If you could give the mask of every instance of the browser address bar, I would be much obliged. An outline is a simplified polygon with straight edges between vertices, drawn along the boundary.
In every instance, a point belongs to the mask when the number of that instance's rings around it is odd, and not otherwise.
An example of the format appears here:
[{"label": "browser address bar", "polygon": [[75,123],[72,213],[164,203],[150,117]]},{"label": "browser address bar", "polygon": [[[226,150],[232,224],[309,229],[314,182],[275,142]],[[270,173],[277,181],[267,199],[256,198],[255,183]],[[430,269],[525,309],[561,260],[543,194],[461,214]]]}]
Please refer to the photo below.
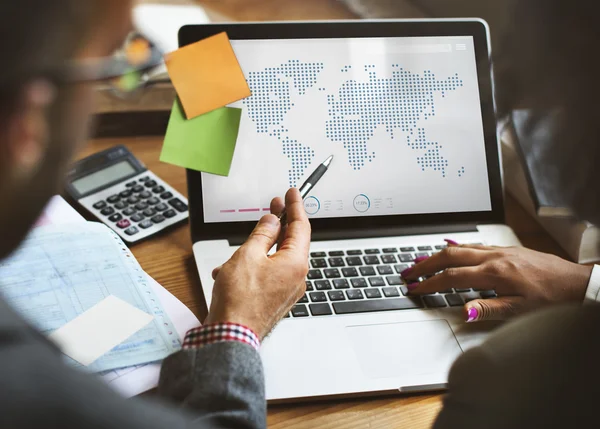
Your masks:
[{"label": "browser address bar", "polygon": [[408,45],[401,45],[392,47],[388,46],[386,48],[387,52],[391,53],[406,54],[441,53],[447,53],[452,51],[452,47],[451,44],[427,44],[429,45],[419,44],[412,45],[406,44]]}]

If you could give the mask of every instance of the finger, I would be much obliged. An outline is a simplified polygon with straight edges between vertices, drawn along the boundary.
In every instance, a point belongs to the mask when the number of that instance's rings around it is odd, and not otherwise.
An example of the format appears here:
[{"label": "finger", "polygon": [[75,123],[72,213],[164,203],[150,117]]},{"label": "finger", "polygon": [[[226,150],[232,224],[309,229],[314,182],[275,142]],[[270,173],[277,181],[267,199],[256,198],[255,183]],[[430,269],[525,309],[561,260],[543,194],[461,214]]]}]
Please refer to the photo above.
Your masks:
[{"label": "finger", "polygon": [[471,301],[465,305],[465,320],[469,323],[487,320],[504,320],[522,313],[528,310],[530,306],[525,298],[516,296],[503,297],[492,299],[480,299]]},{"label": "finger", "polygon": [[266,255],[269,250],[274,246],[277,241],[281,227],[279,219],[271,213],[262,217],[249,237],[239,250],[249,250],[251,254],[259,254]]},{"label": "finger", "polygon": [[311,229],[304,207],[303,201],[298,190],[293,188],[286,193],[285,202],[287,217],[287,226],[283,240],[281,244],[279,254],[289,251],[297,251],[302,255],[308,257],[308,253],[310,245]]},{"label": "finger", "polygon": [[279,216],[285,207],[284,202],[280,197],[275,197],[277,198],[273,198],[270,204],[270,212],[276,216]]},{"label": "finger", "polygon": [[491,254],[475,249],[452,246],[445,249],[427,258],[420,261],[400,274],[407,280],[416,279],[423,276],[435,274],[448,268],[475,266],[484,262]]},{"label": "finger", "polygon": [[212,273],[212,277],[214,281],[215,280],[219,273],[222,268],[223,265],[221,265],[213,269]]},{"label": "finger", "polygon": [[492,284],[485,280],[480,267],[461,267],[457,268],[450,268],[426,280],[419,282],[408,283],[408,289],[411,294],[418,295],[430,294],[443,291],[452,288],[464,289],[468,288],[489,289],[495,289]]},{"label": "finger", "polygon": [[478,244],[461,244],[458,242],[454,240],[450,239],[444,239],[444,240],[448,245],[450,247],[458,247],[475,249],[482,250],[496,250],[501,247],[499,246],[489,246]]}]

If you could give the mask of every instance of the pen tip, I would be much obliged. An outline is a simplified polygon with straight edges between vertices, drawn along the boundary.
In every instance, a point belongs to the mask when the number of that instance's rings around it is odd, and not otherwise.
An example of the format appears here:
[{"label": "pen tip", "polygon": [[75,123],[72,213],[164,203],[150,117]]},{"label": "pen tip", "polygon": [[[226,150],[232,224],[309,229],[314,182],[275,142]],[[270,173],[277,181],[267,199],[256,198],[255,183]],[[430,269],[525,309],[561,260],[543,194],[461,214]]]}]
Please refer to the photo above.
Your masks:
[{"label": "pen tip", "polygon": [[328,167],[330,164],[334,156],[332,155],[331,155],[323,162],[323,166],[324,165]]}]

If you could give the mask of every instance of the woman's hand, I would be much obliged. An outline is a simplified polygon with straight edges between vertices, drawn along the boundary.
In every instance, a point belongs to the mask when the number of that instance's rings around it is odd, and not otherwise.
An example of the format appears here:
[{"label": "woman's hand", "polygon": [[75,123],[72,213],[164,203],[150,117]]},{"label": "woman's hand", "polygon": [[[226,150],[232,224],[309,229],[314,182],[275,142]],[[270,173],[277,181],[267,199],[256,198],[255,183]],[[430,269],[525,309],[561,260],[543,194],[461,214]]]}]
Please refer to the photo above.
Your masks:
[{"label": "woman's hand", "polygon": [[[583,301],[593,267],[585,266],[570,262],[555,256],[519,247],[502,248],[473,245],[454,245],[452,240],[447,240],[450,244],[446,249],[428,258],[417,258],[414,266],[402,273],[408,284],[408,288],[411,294],[424,295],[442,291],[451,288],[471,288],[495,290],[498,296],[496,299],[480,299],[471,301],[465,304],[465,319],[469,322],[484,320],[499,320],[543,306],[563,302],[579,302]],[[419,277],[432,275],[436,273],[441,273],[421,282],[416,282]]]}]

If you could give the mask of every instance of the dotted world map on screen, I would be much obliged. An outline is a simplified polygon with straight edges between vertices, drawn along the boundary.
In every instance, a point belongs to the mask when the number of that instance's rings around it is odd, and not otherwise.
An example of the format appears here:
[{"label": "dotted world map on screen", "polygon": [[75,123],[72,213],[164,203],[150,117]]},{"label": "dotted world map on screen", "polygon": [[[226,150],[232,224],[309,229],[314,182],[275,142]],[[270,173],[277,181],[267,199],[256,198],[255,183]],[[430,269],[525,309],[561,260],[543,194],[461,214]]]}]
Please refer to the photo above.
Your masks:
[{"label": "dotted world map on screen", "polygon": [[[269,67],[259,71],[249,71],[247,79],[252,95],[244,100],[249,116],[255,125],[257,133],[266,133],[280,142],[283,154],[291,160],[289,175],[289,186],[298,186],[313,163],[315,152],[310,143],[296,140],[286,126],[286,118],[289,112],[302,102],[302,97],[313,87],[325,92],[329,118],[324,119],[323,130],[327,138],[342,145],[347,152],[347,161],[354,170],[359,170],[378,156],[369,147],[369,142],[378,127],[383,126],[391,138],[415,151],[415,160],[422,170],[432,169],[444,177],[449,173],[449,164],[443,155],[443,145],[439,142],[428,139],[424,122],[436,115],[434,94],[439,94],[445,98],[448,93],[462,87],[463,83],[458,74],[439,80],[429,69],[417,75],[393,63],[391,73],[386,73],[389,77],[379,77],[374,65],[368,64],[363,67],[369,78],[365,80],[346,79],[332,94],[328,89],[316,86],[325,66],[322,62],[301,62],[297,60],[291,60],[276,67]],[[454,172],[461,178],[465,173],[464,166]],[[339,71],[343,74],[351,70],[353,66],[345,66]],[[400,131],[404,137],[396,135]]]}]

